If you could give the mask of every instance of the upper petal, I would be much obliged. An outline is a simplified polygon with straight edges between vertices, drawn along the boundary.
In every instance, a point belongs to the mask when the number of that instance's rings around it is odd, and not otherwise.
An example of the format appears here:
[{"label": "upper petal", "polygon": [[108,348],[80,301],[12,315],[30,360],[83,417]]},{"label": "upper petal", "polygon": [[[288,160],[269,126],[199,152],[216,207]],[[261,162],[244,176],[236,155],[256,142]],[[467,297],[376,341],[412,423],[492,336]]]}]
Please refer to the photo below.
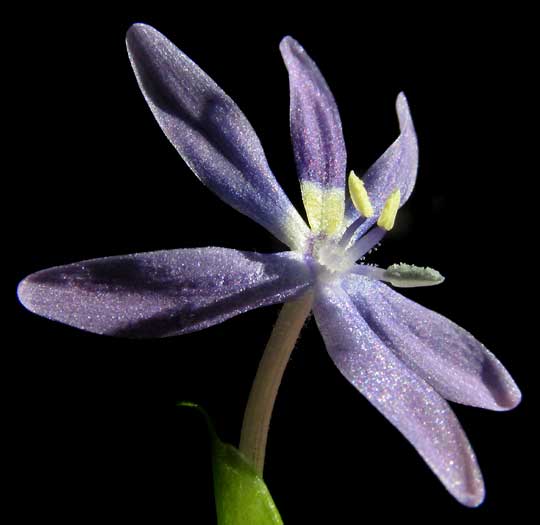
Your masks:
[{"label": "upper petal", "polygon": [[168,250],[90,260],[44,270],[28,276],[19,284],[18,295],[23,305],[36,314],[94,333],[131,337],[164,337],[202,329],[259,306],[282,302],[298,296],[310,285],[311,276],[305,265],[294,253],[260,254],[213,247],[207,248]]},{"label": "upper petal", "polygon": [[453,496],[465,505],[476,506],[482,502],[484,495],[483,481],[475,456],[459,423],[446,401],[430,386],[409,368],[381,341],[364,320],[347,294],[336,285],[318,291],[314,305],[314,314],[330,355],[342,374],[394,425],[398,428],[417,450]]},{"label": "upper petal", "polygon": [[460,403],[495,410],[507,410],[516,406],[521,400],[520,391],[510,375],[494,355],[469,333],[446,318],[408,299],[381,282],[358,276],[352,275],[344,281],[343,286],[373,331],[410,368],[423,378],[445,398]]},{"label": "upper petal", "polygon": [[271,172],[259,140],[247,119],[233,101],[194,63],[159,32],[147,25],[135,24],[129,29],[126,39],[129,57],[142,92],[157,121],[168,138],[198,178],[228,204],[265,227],[279,239],[293,249],[301,247],[308,233],[308,228],[279,185]]},{"label": "upper petal", "polygon": [[346,152],[339,113],[332,93],[316,65],[301,46],[292,37],[286,37],[281,42],[280,49],[289,74],[290,94],[290,126],[296,162],[305,206],[312,229],[334,233],[341,225],[343,217],[346,162]]},{"label": "upper petal", "polygon": [[[365,220],[356,236],[363,234],[371,225],[375,223],[387,199],[395,189],[399,189],[401,195],[400,206],[405,204],[413,190],[416,179],[418,164],[418,145],[414,127],[407,100],[404,93],[399,93],[396,102],[396,109],[399,121],[400,135],[396,140],[385,152],[368,170],[362,178],[374,210],[374,215]],[[350,224],[360,215],[348,198],[346,214],[346,223]]]}]

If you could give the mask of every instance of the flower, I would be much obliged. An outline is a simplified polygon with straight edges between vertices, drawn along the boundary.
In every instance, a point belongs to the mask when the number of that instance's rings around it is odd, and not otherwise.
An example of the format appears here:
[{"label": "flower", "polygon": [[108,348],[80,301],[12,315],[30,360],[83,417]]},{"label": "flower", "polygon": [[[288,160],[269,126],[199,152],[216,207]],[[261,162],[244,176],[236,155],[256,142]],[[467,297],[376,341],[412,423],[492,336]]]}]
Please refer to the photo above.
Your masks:
[{"label": "flower", "polygon": [[256,134],[235,103],[195,64],[161,34],[145,24],[132,25],[127,36],[128,53],[144,97],[165,134],[198,178],[227,203],[263,226],[292,250],[279,253],[261,254],[214,247],[161,251],[91,260],[44,270],[24,278],[17,291],[21,302],[32,312],[91,332],[128,337],[161,337],[197,331],[259,306],[292,301],[309,291],[313,292],[313,313],[330,355],[342,374],[409,440],[453,496],[467,506],[477,506],[485,497],[481,474],[469,442],[446,400],[494,410],[508,410],[520,403],[520,391],[499,361],[474,337],[450,321],[396,293],[385,281],[396,287],[431,285],[443,281],[438,271],[401,264],[384,269],[362,264],[363,257],[392,229],[398,209],[408,200],[415,182],[418,159],[417,141],[406,97],[400,93],[396,103],[401,135],[364,175],[362,180],[351,171],[346,188],[346,154],[339,113],[332,95],[318,68],[298,43],[288,36],[279,45],[289,73],[291,99],[290,117],[293,146],[309,228],[284,193],[271,172]]}]

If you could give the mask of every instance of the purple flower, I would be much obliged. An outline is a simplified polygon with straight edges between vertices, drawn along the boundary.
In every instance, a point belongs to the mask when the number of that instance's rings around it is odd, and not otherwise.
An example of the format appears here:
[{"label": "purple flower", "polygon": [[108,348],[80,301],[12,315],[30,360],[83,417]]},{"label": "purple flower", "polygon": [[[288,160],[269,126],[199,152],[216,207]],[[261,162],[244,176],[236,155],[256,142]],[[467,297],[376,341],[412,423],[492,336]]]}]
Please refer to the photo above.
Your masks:
[{"label": "purple flower", "polygon": [[520,392],[507,371],[487,349],[462,328],[398,294],[385,281],[396,287],[431,285],[443,281],[437,271],[403,264],[384,269],[359,263],[392,227],[399,207],[406,202],[414,187],[418,160],[417,141],[406,98],[400,93],[396,103],[401,135],[361,178],[351,172],[346,185],[346,154],[338,109],[324,78],[301,46],[289,36],[279,46],[289,73],[291,98],[290,116],[293,145],[309,227],[285,195],[270,170],[257,135],[237,106],[205,73],[161,34],[147,25],[132,25],[127,36],[128,53],[143,95],[165,134],[198,178],[227,203],[266,228],[292,250],[273,254],[261,254],[214,247],[163,251],[97,259],[39,271],[22,281],[17,292],[21,301],[32,312],[94,333],[131,337],[165,337],[199,330],[260,306],[293,301],[308,292],[313,293],[313,313],[331,357],[344,376],[411,442],[453,496],[465,505],[476,506],[483,501],[484,489],[481,474],[469,442],[446,400],[494,410],[509,410],[520,402]]}]

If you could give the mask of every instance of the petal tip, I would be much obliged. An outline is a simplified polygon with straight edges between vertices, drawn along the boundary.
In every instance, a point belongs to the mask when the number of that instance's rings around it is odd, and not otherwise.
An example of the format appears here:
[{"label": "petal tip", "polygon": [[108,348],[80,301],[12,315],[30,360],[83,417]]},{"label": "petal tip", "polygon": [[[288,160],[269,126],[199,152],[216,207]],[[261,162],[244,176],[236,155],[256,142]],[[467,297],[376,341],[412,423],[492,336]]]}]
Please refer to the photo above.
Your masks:
[{"label": "petal tip", "polygon": [[513,384],[511,389],[506,392],[506,397],[497,400],[497,406],[499,411],[508,411],[513,409],[517,407],[521,402],[522,398],[522,394],[517,385]]},{"label": "petal tip", "polygon": [[17,296],[19,301],[26,309],[31,310],[31,294],[29,288],[29,275],[19,283],[17,287]]},{"label": "petal tip", "polygon": [[133,23],[128,29],[126,33],[126,43],[129,45],[132,40],[137,37],[138,34],[144,29],[145,25],[141,23]]},{"label": "petal tip", "polygon": [[487,393],[487,400],[485,408],[497,411],[507,411],[516,407],[521,401],[522,395],[520,390],[508,371],[504,367],[493,355],[490,355],[483,365],[481,373],[481,377]]},{"label": "petal tip", "polygon": [[485,498],[485,487],[481,473],[477,465],[475,465],[472,472],[468,473],[471,477],[467,476],[466,480],[462,480],[457,486],[449,487],[451,494],[455,497],[458,502],[467,507],[471,508],[475,508],[481,505]]},{"label": "petal tip", "polygon": [[464,505],[471,508],[475,508],[479,506],[484,502],[485,496],[485,490],[483,484],[479,488],[477,492],[473,492],[467,493],[458,498],[458,501]]},{"label": "petal tip", "polygon": [[144,23],[133,23],[128,29],[126,33],[126,45],[128,49],[128,52],[132,50],[133,46],[139,45],[146,40],[150,39],[152,36],[164,38],[156,29],[151,26]]},{"label": "petal tip", "polygon": [[283,45],[288,45],[292,42],[294,42],[294,38],[292,36],[288,35],[287,35],[283,37],[280,42],[280,46]]},{"label": "petal tip", "polygon": [[516,391],[514,394],[513,400],[512,404],[508,405],[508,409],[512,409],[516,407],[521,403],[522,399],[522,394],[518,387],[516,385]]},{"label": "petal tip", "polygon": [[406,96],[402,90],[398,95],[396,99],[396,110],[400,124],[400,129],[403,130],[409,123],[412,127],[412,119],[409,104]]},{"label": "petal tip", "polygon": [[280,43],[279,47],[281,54],[285,57],[292,55],[297,55],[305,53],[305,51],[298,41],[288,34],[287,36],[283,37]]},{"label": "petal tip", "polygon": [[42,270],[31,274],[24,278],[17,286],[17,296],[20,303],[29,311],[38,315],[46,315],[41,312],[39,297],[39,289],[40,281],[39,277],[47,270]]},{"label": "petal tip", "polygon": [[128,29],[126,35],[129,36],[133,35],[134,36],[138,33],[143,32],[152,31],[150,30],[156,31],[152,28],[153,27],[141,22],[139,22],[132,24]]},{"label": "petal tip", "polygon": [[398,107],[403,106],[408,104],[407,98],[404,92],[405,91],[400,91],[397,96],[396,101],[397,108]]}]

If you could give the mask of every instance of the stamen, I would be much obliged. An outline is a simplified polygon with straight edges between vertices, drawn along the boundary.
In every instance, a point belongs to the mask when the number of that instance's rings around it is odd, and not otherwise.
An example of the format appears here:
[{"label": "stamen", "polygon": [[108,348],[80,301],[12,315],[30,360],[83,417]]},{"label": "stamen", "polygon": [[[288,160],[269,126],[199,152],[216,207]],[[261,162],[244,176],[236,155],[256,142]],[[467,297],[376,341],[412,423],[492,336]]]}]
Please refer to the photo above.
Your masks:
[{"label": "stamen", "polygon": [[353,245],[347,250],[346,254],[349,259],[353,261],[356,261],[362,257],[381,241],[387,231],[385,229],[375,226],[368,233],[363,236]]},{"label": "stamen", "polygon": [[416,287],[431,286],[439,284],[444,281],[444,277],[437,271],[428,267],[419,267],[401,263],[392,265],[386,269],[361,264],[354,267],[353,273],[389,283],[396,287]]},{"label": "stamen", "polygon": [[355,173],[355,172],[351,170],[348,180],[348,186],[351,199],[356,209],[365,217],[371,217],[374,213],[373,208],[363,182]]},{"label": "stamen", "polygon": [[[377,222],[377,226],[361,237],[347,250],[347,257],[355,261],[359,259],[373,248],[384,237],[385,233],[393,228],[400,201],[400,190],[396,189],[387,199]],[[344,248],[355,234],[363,222],[367,220],[361,217],[351,224],[347,229],[340,242],[340,246]],[[370,221],[367,221],[365,230],[370,227]],[[352,171],[350,175],[355,175]]]},{"label": "stamen", "polygon": [[419,267],[403,263],[391,265],[384,273],[383,279],[389,282],[396,287],[416,287],[437,285],[444,281],[444,277],[437,271],[428,267]]},{"label": "stamen", "polygon": [[340,241],[339,240],[339,244],[344,250],[359,227],[363,224],[366,218],[361,216],[356,219],[353,223],[348,226]]},{"label": "stamen", "polygon": [[388,198],[384,206],[381,214],[376,224],[387,231],[389,231],[393,228],[395,221],[400,202],[400,190],[396,189]]}]

